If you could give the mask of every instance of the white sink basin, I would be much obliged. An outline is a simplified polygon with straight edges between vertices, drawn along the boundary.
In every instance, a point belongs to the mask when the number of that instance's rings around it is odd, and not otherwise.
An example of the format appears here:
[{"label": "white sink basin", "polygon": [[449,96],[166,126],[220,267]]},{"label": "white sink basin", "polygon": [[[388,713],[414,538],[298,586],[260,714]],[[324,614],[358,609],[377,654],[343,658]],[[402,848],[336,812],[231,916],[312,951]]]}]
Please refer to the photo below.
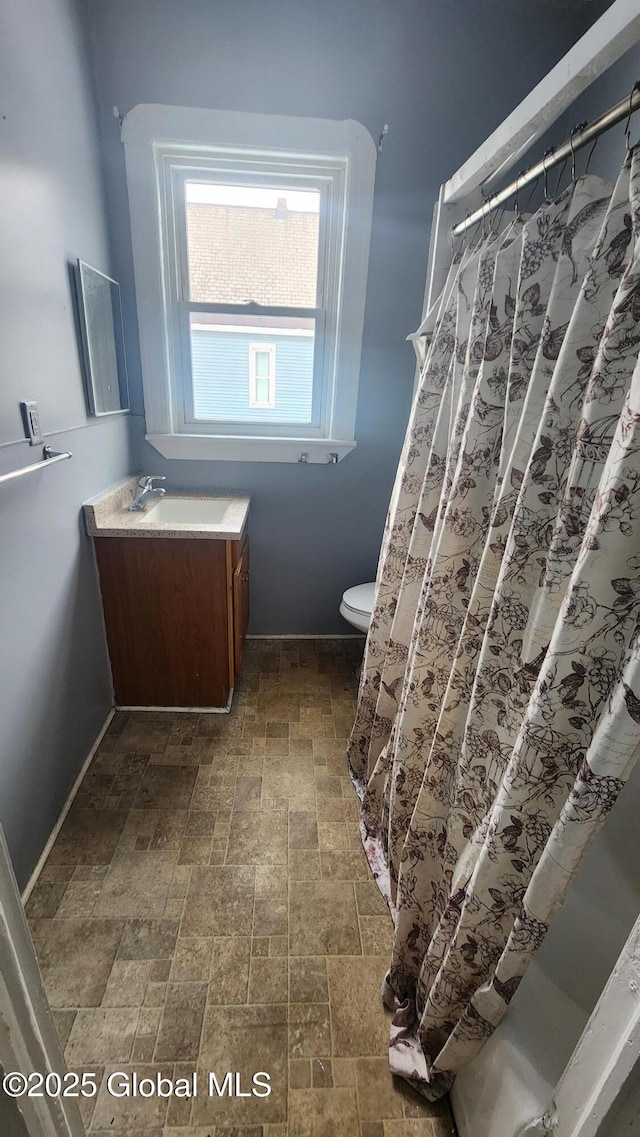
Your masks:
[{"label": "white sink basin", "polygon": [[159,499],[156,504],[145,510],[139,517],[139,524],[168,525],[174,528],[183,526],[190,529],[196,526],[200,528],[208,527],[217,528],[224,525],[228,512],[235,503],[233,498],[184,498],[167,496]]},{"label": "white sink basin", "polygon": [[129,506],[140,490],[138,475],[131,475],[84,503],[87,530],[90,536],[101,537],[115,536],[141,539],[166,538],[235,541],[241,540],[245,534],[251,497],[243,493],[211,492],[185,492],[175,488],[162,497],[156,496],[146,501],[142,510],[131,510]]}]

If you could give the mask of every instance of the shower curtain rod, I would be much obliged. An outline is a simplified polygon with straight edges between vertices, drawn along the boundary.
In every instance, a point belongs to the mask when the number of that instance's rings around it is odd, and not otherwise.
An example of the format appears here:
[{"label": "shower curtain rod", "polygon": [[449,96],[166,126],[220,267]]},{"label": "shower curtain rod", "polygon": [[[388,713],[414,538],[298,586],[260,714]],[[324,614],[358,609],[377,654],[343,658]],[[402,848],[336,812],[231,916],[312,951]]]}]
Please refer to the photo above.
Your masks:
[{"label": "shower curtain rod", "polygon": [[491,196],[479,207],[452,228],[452,236],[459,236],[506,201],[514,194],[571,156],[612,127],[627,118],[640,107],[640,81],[634,87],[631,93],[614,106],[580,130],[576,130],[574,134],[565,142],[545,155],[539,162],[519,174],[506,188]]}]

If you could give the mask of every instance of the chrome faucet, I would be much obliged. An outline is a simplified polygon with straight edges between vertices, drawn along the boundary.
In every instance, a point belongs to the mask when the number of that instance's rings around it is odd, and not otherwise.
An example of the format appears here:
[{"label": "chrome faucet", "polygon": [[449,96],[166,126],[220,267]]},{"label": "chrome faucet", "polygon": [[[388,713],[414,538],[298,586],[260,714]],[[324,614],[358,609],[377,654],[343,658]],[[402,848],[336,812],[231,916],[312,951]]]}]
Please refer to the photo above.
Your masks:
[{"label": "chrome faucet", "polygon": [[154,486],[154,482],[159,481],[166,481],[166,476],[155,476],[145,475],[140,478],[138,482],[139,491],[131,503],[127,508],[131,511],[142,511],[146,503],[150,498],[163,496],[166,492],[164,488]]}]

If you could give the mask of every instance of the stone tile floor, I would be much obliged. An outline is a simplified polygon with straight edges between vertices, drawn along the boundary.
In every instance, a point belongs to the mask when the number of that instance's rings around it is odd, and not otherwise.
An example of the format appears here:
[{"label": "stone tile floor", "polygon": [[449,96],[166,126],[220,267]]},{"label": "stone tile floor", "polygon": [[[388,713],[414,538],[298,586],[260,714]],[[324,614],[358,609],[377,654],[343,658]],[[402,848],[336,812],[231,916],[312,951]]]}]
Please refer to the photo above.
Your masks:
[{"label": "stone tile floor", "polygon": [[[370,874],[359,838],[357,801],[345,766],[345,743],[353,721],[361,640],[248,640],[243,673],[230,716],[120,711],[108,729],[26,908],[57,1029],[71,1069],[96,1072],[102,1083],[96,1099],[83,1101],[85,1123],[92,1137],[442,1137],[454,1131],[447,1103],[429,1104],[389,1074],[387,1064],[388,1018],[378,995],[390,952],[391,920]],[[117,1098],[107,1094],[106,1079],[113,1070],[178,1078],[200,1072],[200,1093],[195,1099]],[[270,1073],[270,1097],[209,1097],[205,1090],[208,1072],[241,1074],[240,1089],[249,1089],[253,1072]]]}]

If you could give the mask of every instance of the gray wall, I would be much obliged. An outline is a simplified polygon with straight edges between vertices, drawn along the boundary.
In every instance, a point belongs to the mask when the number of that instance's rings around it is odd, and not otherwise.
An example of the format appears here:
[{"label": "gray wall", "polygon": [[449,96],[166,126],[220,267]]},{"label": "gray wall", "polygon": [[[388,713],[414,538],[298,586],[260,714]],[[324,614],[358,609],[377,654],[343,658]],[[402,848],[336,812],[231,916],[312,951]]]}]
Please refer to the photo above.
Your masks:
[{"label": "gray wall", "polygon": [[0,814],[19,883],[23,886],[46,841],[75,778],[113,701],[92,552],[81,523],[80,503],[129,471],[128,419],[122,417],[98,423],[87,420],[76,338],[69,266],[78,256],[101,269],[109,269],[97,136],[85,29],[72,0],[3,0],[0,19],[0,474],[40,458],[42,450],[24,443],[18,401],[26,397],[38,399],[43,429],[53,447],[73,451],[72,460],[0,488]]},{"label": "gray wall", "polygon": [[[147,472],[164,473],[173,487],[248,490],[253,496],[250,530],[252,546],[251,631],[255,633],[326,633],[351,631],[337,613],[343,589],[374,577],[384,519],[409,410],[414,367],[413,351],[403,338],[417,325],[421,311],[432,206],[441,182],[460,164],[600,13],[602,2],[506,4],[497,0],[241,0],[89,0],[101,111],[109,209],[116,273],[122,284],[135,420],[137,466]],[[391,127],[378,165],[357,431],[358,448],[337,466],[166,461],[145,442],[125,174],[114,105],[124,114],[141,101],[360,120],[376,138],[385,122]]]}]

